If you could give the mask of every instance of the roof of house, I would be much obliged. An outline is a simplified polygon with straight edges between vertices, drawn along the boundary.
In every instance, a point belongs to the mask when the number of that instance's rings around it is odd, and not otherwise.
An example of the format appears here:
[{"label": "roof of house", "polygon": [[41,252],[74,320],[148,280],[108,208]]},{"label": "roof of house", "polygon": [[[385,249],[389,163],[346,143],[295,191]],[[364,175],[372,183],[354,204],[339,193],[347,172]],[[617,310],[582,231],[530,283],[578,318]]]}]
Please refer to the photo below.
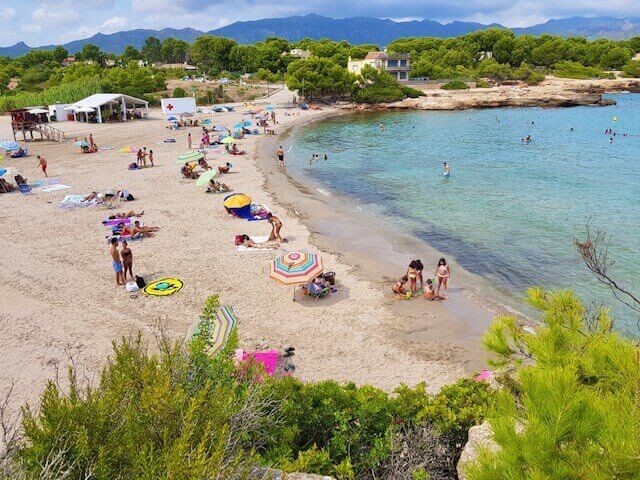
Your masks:
[{"label": "roof of house", "polygon": [[121,103],[123,97],[126,103],[144,105],[148,105],[148,102],[144,100],[124,94],[106,94],[102,93],[100,94],[94,94],[79,101],[72,104],[72,106],[77,108],[88,107],[95,108],[112,103]]},{"label": "roof of house", "polygon": [[389,53],[385,51],[374,51],[369,53],[365,56],[365,60],[384,59],[405,59],[409,58],[409,54],[401,54]]}]

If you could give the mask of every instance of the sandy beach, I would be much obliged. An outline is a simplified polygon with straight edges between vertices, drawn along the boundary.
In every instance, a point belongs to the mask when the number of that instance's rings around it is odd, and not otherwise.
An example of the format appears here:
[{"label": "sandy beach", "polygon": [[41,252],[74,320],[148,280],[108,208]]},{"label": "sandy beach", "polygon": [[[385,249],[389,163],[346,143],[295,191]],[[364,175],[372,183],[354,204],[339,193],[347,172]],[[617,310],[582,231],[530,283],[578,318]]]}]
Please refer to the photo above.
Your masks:
[{"label": "sandy beach", "polygon": [[[303,203],[309,202],[276,166],[274,146],[281,141],[253,135],[237,142],[250,155],[231,158],[235,171],[222,179],[235,191],[249,194],[255,203],[267,204],[282,220],[287,249],[321,249],[326,269],[336,272],[338,293],[327,299],[292,301],[291,290],[268,279],[268,264],[280,251],[236,252],[233,241],[236,234],[268,235],[269,224],[230,218],[221,206],[223,196],[207,194],[192,181],[181,179],[174,159],[187,149],[186,134],[199,138],[199,128],[168,131],[160,111],[153,109],[149,120],[100,125],[68,122],[57,124],[72,140],[92,133],[99,147],[113,147],[91,155],[80,154],[71,139],[63,143],[31,142],[28,158],[4,160],[2,166],[33,181],[43,178],[37,167],[37,154],[47,157],[49,175],[72,188],[63,191],[25,195],[14,193],[0,196],[3,231],[0,237],[2,253],[1,348],[4,367],[0,377],[0,392],[15,382],[13,403],[34,402],[56,369],[68,363],[68,354],[76,357],[88,376],[94,382],[114,340],[140,332],[151,342],[156,325],[162,323],[173,338],[182,340],[197,319],[207,296],[218,294],[223,303],[234,306],[240,319],[239,334],[242,347],[296,347],[296,375],[305,380],[337,379],[392,389],[401,383],[413,384],[424,381],[433,390],[481,368],[483,361],[477,340],[480,330],[468,328],[477,318],[468,318],[463,307],[456,310],[425,302],[417,309],[393,301],[378,272],[363,272],[357,257],[346,262],[339,241],[308,227],[314,220]],[[130,294],[115,285],[104,228],[101,223],[111,211],[95,207],[66,211],[56,208],[65,195],[104,191],[108,188],[128,188],[137,200],[123,204],[115,211],[144,210],[144,224],[161,227],[156,237],[132,243],[135,273],[151,280],[172,276],[185,282],[182,291],[168,298],[148,297],[141,293]],[[278,110],[277,133],[334,111]],[[138,171],[126,170],[136,156],[117,152],[124,146],[153,148],[156,166]],[[230,126],[242,117],[242,107],[237,112],[212,114],[213,123]],[[0,137],[11,137],[8,117],[0,118]],[[222,165],[230,156],[210,154],[210,165]],[[483,325],[492,314],[478,307]],[[401,274],[402,270],[386,272],[391,278]],[[177,143],[162,143],[165,138],[175,138]],[[292,208],[300,200],[300,212]]]}]

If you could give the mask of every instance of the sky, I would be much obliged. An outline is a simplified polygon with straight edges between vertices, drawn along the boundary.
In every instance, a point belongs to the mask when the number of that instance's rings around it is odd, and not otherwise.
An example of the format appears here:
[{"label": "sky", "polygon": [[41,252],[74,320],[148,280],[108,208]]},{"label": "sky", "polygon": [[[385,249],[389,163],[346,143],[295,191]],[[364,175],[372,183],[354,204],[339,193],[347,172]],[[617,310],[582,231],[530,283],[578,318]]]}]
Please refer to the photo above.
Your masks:
[{"label": "sky", "polygon": [[0,47],[23,41],[31,46],[63,43],[91,36],[97,32],[110,33],[137,28],[177,28],[190,27],[207,31],[238,21],[313,13],[338,18],[354,16],[370,16],[404,21],[425,18],[446,22],[454,20],[478,21],[484,23],[497,22],[509,27],[528,26],[554,18],[574,16],[640,16],[640,2],[633,0],[500,0],[361,0],[353,1],[331,0],[77,0],[0,0],[0,17],[3,26]]}]

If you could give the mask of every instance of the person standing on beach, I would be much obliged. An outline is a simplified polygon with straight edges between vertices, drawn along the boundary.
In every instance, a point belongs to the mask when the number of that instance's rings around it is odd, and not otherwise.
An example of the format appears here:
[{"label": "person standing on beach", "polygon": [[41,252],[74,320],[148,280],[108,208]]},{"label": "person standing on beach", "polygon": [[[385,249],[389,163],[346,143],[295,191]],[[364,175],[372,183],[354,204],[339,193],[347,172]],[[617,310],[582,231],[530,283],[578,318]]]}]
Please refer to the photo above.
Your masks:
[{"label": "person standing on beach", "polygon": [[280,146],[276,153],[277,153],[277,155],[280,165],[284,167],[285,164],[284,159],[284,151],[282,146]]},{"label": "person standing on beach", "polygon": [[142,158],[143,154],[142,149],[139,149],[137,152],[137,159],[136,164],[139,166],[137,167],[142,167]]},{"label": "person standing on beach", "polygon": [[284,242],[284,240],[281,235],[280,231],[282,227],[282,223],[279,218],[270,213],[267,216],[268,222],[272,225],[272,230],[269,237],[269,241],[273,241]]},{"label": "person standing on beach", "polygon": [[154,168],[153,154],[153,150],[150,150],[149,153],[149,160],[152,168],[153,166]]},{"label": "person standing on beach", "polygon": [[192,148],[192,140],[191,133],[188,133],[187,138],[188,150],[191,150]]},{"label": "person standing on beach", "polygon": [[421,290],[424,286],[423,277],[423,271],[424,267],[422,263],[419,259],[417,259],[410,262],[406,275],[409,279],[410,289],[413,293],[417,287],[417,282],[419,279]]},{"label": "person standing on beach", "polygon": [[132,271],[133,256],[131,250],[128,246],[127,240],[122,241],[122,248],[120,252],[123,268],[123,280],[126,284],[127,278],[127,274],[128,272],[132,281],[134,278]]},{"label": "person standing on beach", "polygon": [[95,146],[92,134],[90,132],[89,139],[89,146],[91,151],[94,151],[94,148]]},{"label": "person standing on beach", "polygon": [[146,169],[147,163],[147,150],[145,146],[143,149],[142,159],[143,165]]},{"label": "person standing on beach", "polygon": [[110,251],[112,259],[112,264],[115,274],[116,285],[120,286],[125,284],[123,273],[123,265],[121,261],[120,253],[118,250],[118,240],[114,237],[111,241],[111,247]]},{"label": "person standing on beach", "polygon": [[438,280],[438,284],[436,294],[440,294],[440,288],[443,288],[444,292],[444,296],[448,294],[448,288],[447,284],[451,274],[451,270],[446,261],[445,258],[440,258],[438,265],[436,269],[435,274]]},{"label": "person standing on beach", "polygon": [[45,158],[39,155],[38,154],[37,158],[39,162],[39,166],[46,177],[48,177],[47,170],[46,172],[47,166],[47,162]]}]

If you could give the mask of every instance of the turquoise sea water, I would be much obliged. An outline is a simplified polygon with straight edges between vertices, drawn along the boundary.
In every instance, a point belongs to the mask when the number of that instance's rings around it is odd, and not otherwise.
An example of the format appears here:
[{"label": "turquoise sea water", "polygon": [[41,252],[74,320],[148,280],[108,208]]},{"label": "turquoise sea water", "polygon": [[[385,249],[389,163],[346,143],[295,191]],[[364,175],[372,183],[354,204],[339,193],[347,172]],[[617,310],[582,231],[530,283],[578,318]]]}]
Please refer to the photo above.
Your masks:
[{"label": "turquoise sea water", "polygon": [[[536,284],[551,288],[571,288],[588,301],[611,303],[622,324],[635,325],[634,316],[617,305],[608,291],[598,284],[579,259],[572,242],[583,233],[587,221],[611,234],[611,258],[616,263],[611,269],[622,282],[640,288],[640,94],[612,95],[619,105],[608,107],[580,107],[560,109],[519,108],[440,112],[412,112],[354,115],[332,118],[295,133],[287,157],[290,170],[327,189],[353,198],[354,204],[385,222],[426,241],[470,272],[484,277],[489,282],[491,293],[503,303],[526,311],[522,301],[526,287]],[[451,178],[443,178],[443,160],[452,166]],[[612,143],[604,131],[609,127],[617,133]],[[320,153],[320,161],[307,164],[313,153]],[[529,134],[533,140],[527,145],[521,140]]]}]

